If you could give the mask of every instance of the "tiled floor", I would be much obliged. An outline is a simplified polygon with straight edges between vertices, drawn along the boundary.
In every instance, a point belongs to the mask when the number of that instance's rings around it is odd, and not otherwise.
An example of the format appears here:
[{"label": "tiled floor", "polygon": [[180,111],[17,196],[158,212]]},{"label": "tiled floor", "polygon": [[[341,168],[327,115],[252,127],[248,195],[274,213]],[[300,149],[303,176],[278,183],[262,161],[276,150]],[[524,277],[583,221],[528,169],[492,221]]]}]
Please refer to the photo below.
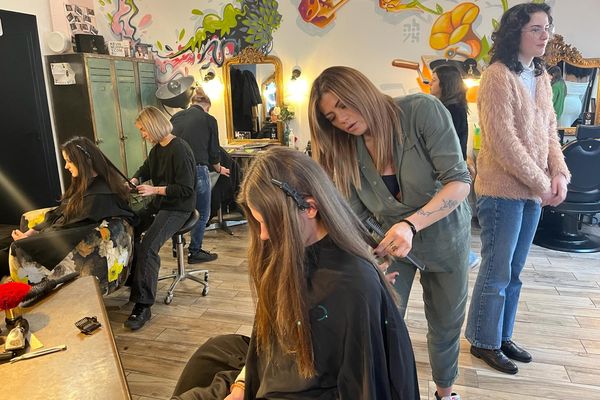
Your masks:
[{"label": "tiled floor", "polygon": [[[600,399],[600,253],[586,254],[559,253],[534,246],[522,276],[524,282],[514,339],[531,351],[536,361],[529,364],[519,364],[520,372],[513,377],[495,371],[470,355],[468,343],[463,339],[461,344],[460,373],[455,389],[467,400],[506,399]],[[180,284],[171,305],[163,305],[166,282],[160,282],[159,301],[153,308],[153,319],[139,332],[128,332],[122,326],[133,305],[127,304],[128,290],[122,290],[108,297],[105,301],[134,399],[168,399],[185,362],[198,346],[211,336],[226,333],[250,334],[253,318],[253,305],[248,283],[245,258],[247,235],[246,226],[233,228],[234,237],[218,230],[207,232],[205,243],[207,249],[219,253],[218,261],[203,265],[210,269],[210,291],[207,297],[201,297],[199,285],[188,280]],[[422,307],[420,284],[415,283],[409,304],[407,321],[416,356],[422,399],[433,399],[435,387],[431,379],[426,343],[426,323]],[[163,273],[169,272],[175,264],[169,245],[162,250]],[[479,238],[475,232],[472,248],[479,250]],[[470,287],[475,282],[477,269],[470,274]],[[594,228],[595,233],[600,236],[600,229]]]}]

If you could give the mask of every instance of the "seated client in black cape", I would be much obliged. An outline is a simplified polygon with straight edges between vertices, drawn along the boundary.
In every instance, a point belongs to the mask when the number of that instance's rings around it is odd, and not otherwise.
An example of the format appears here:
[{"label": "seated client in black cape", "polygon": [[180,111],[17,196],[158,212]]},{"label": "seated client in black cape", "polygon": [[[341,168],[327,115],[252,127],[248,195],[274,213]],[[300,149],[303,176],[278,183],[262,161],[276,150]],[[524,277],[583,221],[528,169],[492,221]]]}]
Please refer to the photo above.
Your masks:
[{"label": "seated client in black cape", "polygon": [[30,258],[52,271],[76,245],[97,227],[99,222],[109,217],[122,217],[130,220],[134,220],[134,214],[127,203],[128,189],[116,172],[107,162],[99,148],[89,139],[82,137],[74,137],[61,146],[61,152],[65,162],[65,168],[70,172],[72,177],[70,185],[62,197],[60,205],[46,213],[44,221],[25,232],[14,230],[9,237],[0,239],[0,271],[2,275],[9,275],[8,258],[9,245],[26,253]]},{"label": "seated client in black cape", "polygon": [[249,239],[248,262],[251,284],[256,300],[256,312],[252,338],[231,334],[210,339],[194,354],[184,370],[175,390],[174,399],[358,399],[419,399],[419,394],[414,357],[408,333],[387,280],[378,268],[368,244],[372,240],[348,205],[335,188],[322,168],[306,155],[291,149],[275,147],[258,156],[249,168],[241,189],[238,202],[244,209],[249,223]]}]

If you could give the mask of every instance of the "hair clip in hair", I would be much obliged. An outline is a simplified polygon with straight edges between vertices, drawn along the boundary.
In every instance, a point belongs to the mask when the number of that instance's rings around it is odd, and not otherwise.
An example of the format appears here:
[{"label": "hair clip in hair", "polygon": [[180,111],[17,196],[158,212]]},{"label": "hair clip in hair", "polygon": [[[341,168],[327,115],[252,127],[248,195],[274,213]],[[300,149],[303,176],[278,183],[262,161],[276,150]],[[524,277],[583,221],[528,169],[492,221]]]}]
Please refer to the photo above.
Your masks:
[{"label": "hair clip in hair", "polygon": [[91,156],[89,152],[82,146],[78,144],[76,144],[76,147],[80,149],[85,155],[87,158],[91,159]]},{"label": "hair clip in hair", "polygon": [[303,211],[310,208],[310,204],[306,200],[299,192],[289,186],[290,185],[286,182],[279,181],[275,179],[271,179],[271,182],[281,189],[286,195],[292,198],[297,205],[300,210]]}]

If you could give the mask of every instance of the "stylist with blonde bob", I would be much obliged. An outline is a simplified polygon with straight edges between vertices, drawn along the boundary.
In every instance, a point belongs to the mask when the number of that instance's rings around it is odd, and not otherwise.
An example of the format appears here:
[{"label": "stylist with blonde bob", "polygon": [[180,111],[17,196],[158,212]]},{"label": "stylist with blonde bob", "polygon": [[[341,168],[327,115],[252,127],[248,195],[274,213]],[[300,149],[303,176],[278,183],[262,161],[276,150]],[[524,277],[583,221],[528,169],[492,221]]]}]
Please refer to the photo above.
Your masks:
[{"label": "stylist with blonde bob", "polygon": [[[337,66],[326,69],[314,82],[310,95],[309,118],[314,157],[321,164],[362,220],[371,215],[377,218],[388,232],[375,250],[379,255],[406,256],[409,251],[424,262],[426,269],[420,275],[428,327],[428,345],[433,377],[437,387],[436,398],[447,400],[461,398],[452,392],[452,385],[457,377],[460,331],[464,317],[467,295],[467,258],[469,250],[471,212],[464,200],[469,192],[470,178],[449,113],[442,103],[431,95],[417,94],[395,99],[380,92],[368,78],[355,69]],[[401,298],[401,313],[405,312],[416,270],[414,265],[399,259],[388,270],[398,274],[394,285]]]}]

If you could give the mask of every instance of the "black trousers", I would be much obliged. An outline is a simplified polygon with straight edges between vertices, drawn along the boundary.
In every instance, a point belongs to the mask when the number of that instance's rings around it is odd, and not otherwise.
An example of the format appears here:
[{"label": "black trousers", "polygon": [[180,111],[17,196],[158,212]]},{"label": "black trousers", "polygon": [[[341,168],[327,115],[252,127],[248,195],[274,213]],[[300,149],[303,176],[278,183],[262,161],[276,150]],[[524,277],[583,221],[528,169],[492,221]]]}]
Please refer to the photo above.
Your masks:
[{"label": "black trousers", "polygon": [[250,338],[240,335],[231,334],[218,336],[210,339],[199,348],[192,356],[186,365],[177,383],[172,399],[177,400],[223,400],[229,393],[229,388],[234,381],[245,364]]},{"label": "black trousers", "polygon": [[[135,229],[135,257],[132,275],[130,301],[137,303],[148,305],[152,305],[155,301],[160,263],[159,251],[163,244],[170,238],[183,226],[190,216],[191,212],[160,210],[154,217],[151,213],[146,210],[139,213],[140,223]],[[145,229],[145,233],[140,242],[138,239],[141,234]]]}]

